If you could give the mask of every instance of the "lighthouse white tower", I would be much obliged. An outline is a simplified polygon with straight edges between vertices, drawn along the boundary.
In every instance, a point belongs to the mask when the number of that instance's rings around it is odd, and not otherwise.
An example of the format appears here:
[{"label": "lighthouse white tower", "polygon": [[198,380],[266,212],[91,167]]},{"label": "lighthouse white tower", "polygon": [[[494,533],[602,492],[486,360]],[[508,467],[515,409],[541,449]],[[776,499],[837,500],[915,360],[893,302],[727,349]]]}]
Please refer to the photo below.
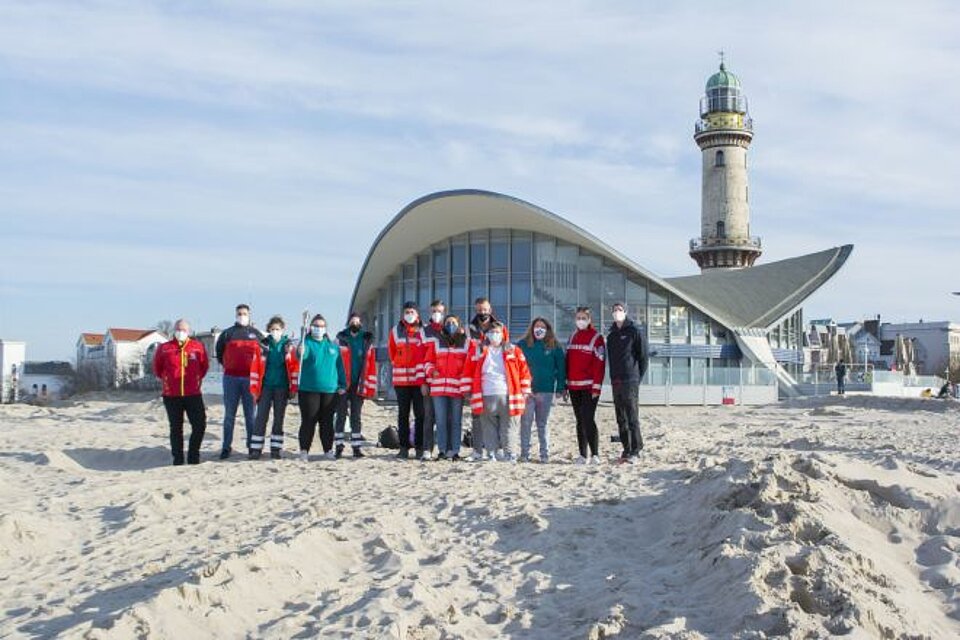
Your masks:
[{"label": "lighthouse white tower", "polygon": [[746,97],[742,93],[740,80],[726,69],[721,55],[720,70],[707,80],[706,94],[700,101],[700,119],[696,122],[694,138],[702,153],[702,191],[701,236],[690,241],[690,255],[702,270],[717,268],[742,268],[752,266],[762,252],[760,239],[750,235],[750,217],[747,172],[747,151],[753,136],[752,121],[748,113]]}]

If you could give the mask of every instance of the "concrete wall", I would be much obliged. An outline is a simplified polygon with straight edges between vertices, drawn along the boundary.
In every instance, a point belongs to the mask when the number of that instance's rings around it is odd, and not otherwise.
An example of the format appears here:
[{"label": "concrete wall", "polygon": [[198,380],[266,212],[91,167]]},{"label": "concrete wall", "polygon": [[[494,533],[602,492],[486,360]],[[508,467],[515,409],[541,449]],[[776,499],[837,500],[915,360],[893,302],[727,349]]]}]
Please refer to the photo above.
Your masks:
[{"label": "concrete wall", "polygon": [[[702,238],[716,237],[717,221],[724,221],[726,236],[732,238],[747,238],[750,234],[749,224],[750,216],[748,198],[748,185],[746,161],[747,149],[741,146],[729,145],[709,147],[702,151]],[[723,152],[724,166],[716,166],[716,158],[719,151]]]},{"label": "concrete wall", "polygon": [[20,375],[25,360],[26,342],[0,340],[0,403],[14,402],[16,390],[13,383],[13,374],[15,369]]}]

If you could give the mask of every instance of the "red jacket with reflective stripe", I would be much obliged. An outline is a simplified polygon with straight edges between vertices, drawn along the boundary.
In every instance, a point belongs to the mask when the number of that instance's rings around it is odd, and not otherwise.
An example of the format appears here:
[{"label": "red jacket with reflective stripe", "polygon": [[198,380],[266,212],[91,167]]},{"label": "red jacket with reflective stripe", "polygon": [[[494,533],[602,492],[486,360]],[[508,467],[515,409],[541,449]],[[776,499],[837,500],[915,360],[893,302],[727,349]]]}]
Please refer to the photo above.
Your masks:
[{"label": "red jacket with reflective stripe", "polygon": [[[523,351],[508,342],[501,351],[504,362],[508,386],[508,396],[509,412],[511,416],[518,416],[524,413],[526,405],[526,397],[532,393],[532,379]],[[475,357],[469,359],[468,364],[472,381],[470,405],[473,415],[479,415],[483,413],[482,377],[483,364],[486,358],[491,356],[490,347],[479,347]]]},{"label": "red jacket with reflective stripe", "polygon": [[[377,385],[377,373],[375,347],[371,346],[367,349],[363,365],[364,368],[359,383],[358,395],[365,398],[371,398],[376,395]],[[352,358],[351,349],[347,346],[340,345],[340,351],[344,366],[345,374],[348,385],[350,385],[352,380]]]},{"label": "red jacket with reflective stripe", "polygon": [[175,339],[161,344],[155,353],[153,363],[153,373],[162,381],[162,395],[167,397],[200,396],[202,381],[208,370],[209,365],[206,351],[201,341],[189,338],[182,345]]},{"label": "red jacket with reflective stripe", "polygon": [[428,342],[421,327],[401,322],[390,330],[388,345],[389,356],[392,366],[392,382],[395,387],[418,386],[425,383],[425,367],[428,356]]},{"label": "red jacket with reflective stripe", "polygon": [[605,375],[605,344],[603,336],[591,326],[583,330],[577,330],[571,338],[566,351],[567,373],[567,387],[569,391],[590,391],[599,396]]},{"label": "red jacket with reflective stripe", "polygon": [[468,360],[474,349],[472,340],[466,339],[463,345],[459,347],[447,344],[443,338],[435,338],[430,341],[426,366],[427,379],[430,386],[430,395],[452,397],[462,396],[470,391],[472,379],[467,371]]}]

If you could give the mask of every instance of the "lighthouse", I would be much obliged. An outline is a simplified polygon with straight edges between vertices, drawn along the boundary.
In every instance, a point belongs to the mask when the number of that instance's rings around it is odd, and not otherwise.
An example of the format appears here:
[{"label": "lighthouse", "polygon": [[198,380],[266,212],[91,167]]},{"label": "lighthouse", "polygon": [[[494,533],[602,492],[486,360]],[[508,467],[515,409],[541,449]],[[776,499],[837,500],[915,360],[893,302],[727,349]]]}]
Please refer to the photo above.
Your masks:
[{"label": "lighthouse", "polygon": [[721,54],[720,70],[708,79],[705,92],[700,102],[700,117],[695,126],[694,139],[702,152],[701,236],[690,241],[689,254],[703,271],[710,269],[738,269],[752,266],[762,252],[760,239],[750,234],[750,220],[747,152],[753,136],[752,122],[739,78],[727,70]]}]

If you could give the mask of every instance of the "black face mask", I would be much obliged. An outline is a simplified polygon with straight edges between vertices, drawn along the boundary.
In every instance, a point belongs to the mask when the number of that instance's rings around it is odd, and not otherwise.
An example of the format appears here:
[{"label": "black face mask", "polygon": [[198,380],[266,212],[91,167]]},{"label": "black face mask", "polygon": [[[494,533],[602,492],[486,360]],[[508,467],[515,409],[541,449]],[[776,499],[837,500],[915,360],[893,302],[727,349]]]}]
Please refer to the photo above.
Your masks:
[{"label": "black face mask", "polygon": [[485,323],[489,321],[491,314],[487,313],[478,313],[477,316],[479,320],[481,323]]},{"label": "black face mask", "polygon": [[352,334],[358,334],[361,328],[360,325],[350,325],[349,330]]}]

